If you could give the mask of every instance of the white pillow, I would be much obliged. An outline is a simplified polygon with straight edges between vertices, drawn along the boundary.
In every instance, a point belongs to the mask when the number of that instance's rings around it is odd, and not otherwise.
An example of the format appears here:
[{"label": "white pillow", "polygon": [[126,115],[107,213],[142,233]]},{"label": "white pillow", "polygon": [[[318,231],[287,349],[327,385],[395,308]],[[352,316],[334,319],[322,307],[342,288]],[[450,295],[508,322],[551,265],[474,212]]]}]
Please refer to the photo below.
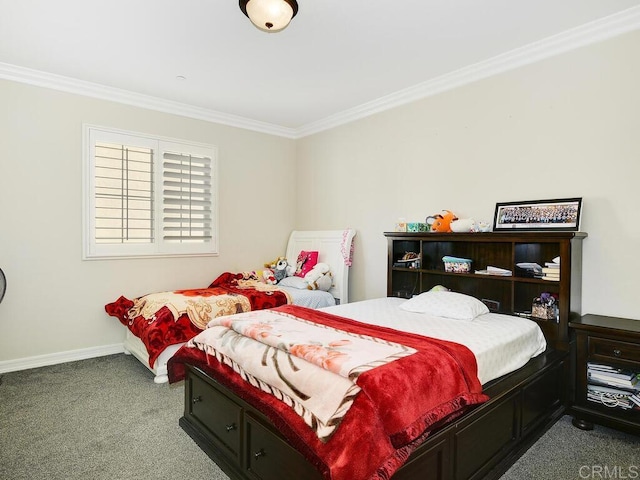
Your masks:
[{"label": "white pillow", "polygon": [[400,305],[401,309],[411,312],[432,314],[432,315],[454,319],[471,321],[478,316],[489,312],[488,307],[476,298],[464,294],[448,291],[429,291],[416,296]]},{"label": "white pillow", "polygon": [[297,276],[290,276],[282,279],[277,285],[280,286],[290,287],[298,289],[307,289],[309,284],[304,278]]}]

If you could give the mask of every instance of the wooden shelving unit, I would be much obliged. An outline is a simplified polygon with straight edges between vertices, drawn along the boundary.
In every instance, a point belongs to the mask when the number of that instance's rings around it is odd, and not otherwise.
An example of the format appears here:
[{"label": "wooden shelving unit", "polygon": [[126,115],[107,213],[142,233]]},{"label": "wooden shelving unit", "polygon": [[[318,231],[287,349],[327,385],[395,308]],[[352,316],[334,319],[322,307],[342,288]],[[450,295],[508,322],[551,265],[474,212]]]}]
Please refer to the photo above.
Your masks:
[{"label": "wooden shelving unit", "polygon": [[[566,349],[569,342],[568,325],[570,317],[578,318],[580,314],[582,240],[588,235],[582,232],[436,233],[385,232],[388,242],[388,296],[412,297],[439,284],[455,291],[493,302],[498,313],[525,315],[530,314],[533,300],[544,292],[558,295],[558,314],[556,319],[530,318],[538,323],[555,348]],[[560,281],[554,281],[518,276],[515,267],[517,263],[537,263],[542,266],[556,257],[560,257]],[[470,273],[446,273],[442,259],[445,255],[473,260]],[[397,264],[407,251],[419,254],[419,266],[408,268]],[[472,273],[478,270],[486,270],[488,266],[510,270],[515,274],[507,277]]]}]

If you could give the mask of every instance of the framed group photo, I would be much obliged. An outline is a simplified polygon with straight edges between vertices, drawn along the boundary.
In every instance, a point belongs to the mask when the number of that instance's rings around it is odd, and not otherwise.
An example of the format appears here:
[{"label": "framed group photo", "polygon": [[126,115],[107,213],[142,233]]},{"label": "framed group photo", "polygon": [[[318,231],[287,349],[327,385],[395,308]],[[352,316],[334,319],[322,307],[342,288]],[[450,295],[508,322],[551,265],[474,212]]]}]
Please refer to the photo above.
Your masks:
[{"label": "framed group photo", "polygon": [[564,199],[543,200],[497,203],[494,216],[493,231],[578,231],[580,221],[582,198],[568,198]]}]

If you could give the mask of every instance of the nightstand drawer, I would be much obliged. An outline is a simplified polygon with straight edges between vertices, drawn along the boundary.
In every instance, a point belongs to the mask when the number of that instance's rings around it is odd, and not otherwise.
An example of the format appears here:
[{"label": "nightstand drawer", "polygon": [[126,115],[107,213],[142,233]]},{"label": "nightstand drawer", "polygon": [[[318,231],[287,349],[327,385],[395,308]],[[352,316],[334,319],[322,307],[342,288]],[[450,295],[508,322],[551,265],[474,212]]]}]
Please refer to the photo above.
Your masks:
[{"label": "nightstand drawer", "polygon": [[594,357],[599,357],[613,361],[620,360],[640,362],[640,345],[604,338],[592,337],[590,336],[588,341],[589,349],[589,355]]}]

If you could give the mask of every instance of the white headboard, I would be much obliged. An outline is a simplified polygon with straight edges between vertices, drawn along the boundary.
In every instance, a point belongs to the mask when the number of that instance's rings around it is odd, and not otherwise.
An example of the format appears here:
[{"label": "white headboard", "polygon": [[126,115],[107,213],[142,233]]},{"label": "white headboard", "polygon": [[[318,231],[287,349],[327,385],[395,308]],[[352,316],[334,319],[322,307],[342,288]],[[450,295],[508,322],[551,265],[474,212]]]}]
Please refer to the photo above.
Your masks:
[{"label": "white headboard", "polygon": [[293,231],[289,238],[286,253],[287,262],[295,266],[300,250],[319,252],[318,262],[326,263],[330,266],[333,279],[333,286],[329,291],[340,304],[348,303],[349,266],[351,258],[351,251],[356,231],[352,229],[325,231]]}]

